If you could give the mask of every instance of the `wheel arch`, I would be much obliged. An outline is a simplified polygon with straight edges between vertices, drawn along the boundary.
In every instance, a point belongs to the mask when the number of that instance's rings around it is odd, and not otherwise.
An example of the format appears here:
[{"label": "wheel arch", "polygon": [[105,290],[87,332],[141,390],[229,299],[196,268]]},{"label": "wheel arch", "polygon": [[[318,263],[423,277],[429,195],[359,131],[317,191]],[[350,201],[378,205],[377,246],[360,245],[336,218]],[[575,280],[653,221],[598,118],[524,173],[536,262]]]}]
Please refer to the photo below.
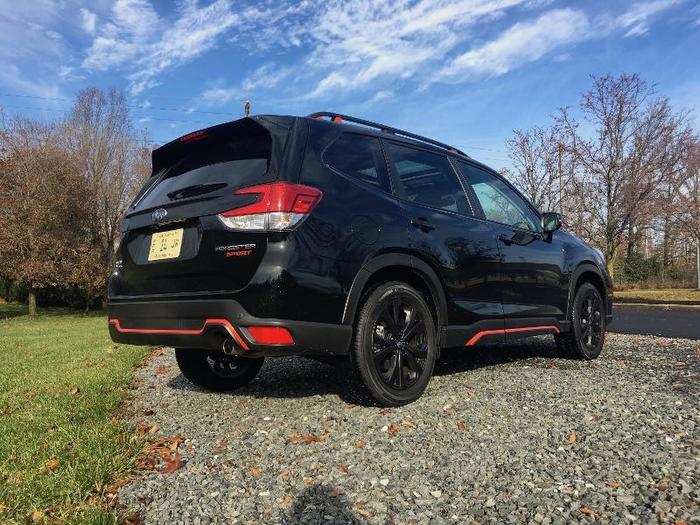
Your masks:
[{"label": "wheel arch", "polygon": [[447,326],[447,302],[443,287],[435,271],[424,261],[417,257],[403,253],[385,253],[370,260],[360,269],[351,286],[346,302],[341,323],[349,326],[354,323],[359,304],[366,293],[379,283],[394,280],[406,282],[415,287],[428,296],[429,302],[436,316],[438,327]]},{"label": "wheel arch", "polygon": [[570,321],[571,303],[574,300],[576,292],[581,284],[585,282],[589,282],[598,288],[602,296],[605,307],[607,310],[608,289],[605,278],[602,272],[595,264],[584,262],[579,265],[574,271],[571,278],[569,288],[567,306],[567,321]]}]

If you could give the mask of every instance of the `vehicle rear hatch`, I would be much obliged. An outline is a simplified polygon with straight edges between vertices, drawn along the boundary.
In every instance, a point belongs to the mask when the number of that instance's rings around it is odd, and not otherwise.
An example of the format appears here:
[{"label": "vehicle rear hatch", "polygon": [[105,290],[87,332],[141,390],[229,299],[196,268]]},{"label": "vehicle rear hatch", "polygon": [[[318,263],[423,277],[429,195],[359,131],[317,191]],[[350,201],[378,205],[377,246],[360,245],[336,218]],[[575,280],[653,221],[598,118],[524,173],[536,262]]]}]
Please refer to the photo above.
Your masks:
[{"label": "vehicle rear hatch", "polygon": [[136,197],[124,218],[121,251],[121,276],[113,293],[117,296],[140,296],[144,295],[234,291],[245,286],[254,274],[267,249],[267,234],[263,232],[234,231],[225,227],[216,214],[255,202],[255,195],[235,195],[235,189],[276,181],[285,170],[285,150],[295,122],[294,117],[256,117],[247,118],[188,134],[153,151],[153,174]]}]

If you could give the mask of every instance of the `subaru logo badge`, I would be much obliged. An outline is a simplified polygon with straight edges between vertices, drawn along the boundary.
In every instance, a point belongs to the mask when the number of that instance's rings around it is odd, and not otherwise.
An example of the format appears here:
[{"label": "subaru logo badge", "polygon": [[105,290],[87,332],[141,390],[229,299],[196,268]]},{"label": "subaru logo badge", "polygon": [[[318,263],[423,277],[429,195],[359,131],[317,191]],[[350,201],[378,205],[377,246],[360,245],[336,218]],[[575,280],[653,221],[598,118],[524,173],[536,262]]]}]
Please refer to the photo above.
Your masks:
[{"label": "subaru logo badge", "polygon": [[167,210],[162,208],[159,208],[152,213],[152,218],[156,221],[162,221],[167,215]]}]

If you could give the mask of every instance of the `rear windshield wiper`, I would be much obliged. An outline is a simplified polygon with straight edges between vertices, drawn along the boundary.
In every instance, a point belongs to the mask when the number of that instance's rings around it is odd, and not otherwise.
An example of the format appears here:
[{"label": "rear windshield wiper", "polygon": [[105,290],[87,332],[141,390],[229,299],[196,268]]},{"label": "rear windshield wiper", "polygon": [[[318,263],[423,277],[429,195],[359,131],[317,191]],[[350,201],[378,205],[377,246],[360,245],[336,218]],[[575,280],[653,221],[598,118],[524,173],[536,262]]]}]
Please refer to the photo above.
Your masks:
[{"label": "rear windshield wiper", "polygon": [[222,182],[216,183],[198,184],[189,186],[167,193],[167,196],[172,200],[176,200],[184,198],[207,193],[221,189],[227,186],[229,184]]}]

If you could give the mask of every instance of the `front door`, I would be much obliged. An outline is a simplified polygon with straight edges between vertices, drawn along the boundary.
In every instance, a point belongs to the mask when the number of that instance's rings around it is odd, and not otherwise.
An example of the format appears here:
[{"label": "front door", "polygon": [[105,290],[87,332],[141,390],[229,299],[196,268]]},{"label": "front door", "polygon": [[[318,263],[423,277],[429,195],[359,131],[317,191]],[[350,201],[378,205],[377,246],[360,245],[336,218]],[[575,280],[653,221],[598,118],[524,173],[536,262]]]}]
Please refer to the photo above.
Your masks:
[{"label": "front door", "polygon": [[496,232],[501,258],[500,273],[501,295],[507,332],[513,335],[557,331],[557,322],[565,320],[568,291],[563,246],[558,234],[542,233],[539,214],[513,187],[500,177],[470,163],[458,162],[459,169],[468,181],[472,194],[478,202],[484,218],[492,224]]}]

